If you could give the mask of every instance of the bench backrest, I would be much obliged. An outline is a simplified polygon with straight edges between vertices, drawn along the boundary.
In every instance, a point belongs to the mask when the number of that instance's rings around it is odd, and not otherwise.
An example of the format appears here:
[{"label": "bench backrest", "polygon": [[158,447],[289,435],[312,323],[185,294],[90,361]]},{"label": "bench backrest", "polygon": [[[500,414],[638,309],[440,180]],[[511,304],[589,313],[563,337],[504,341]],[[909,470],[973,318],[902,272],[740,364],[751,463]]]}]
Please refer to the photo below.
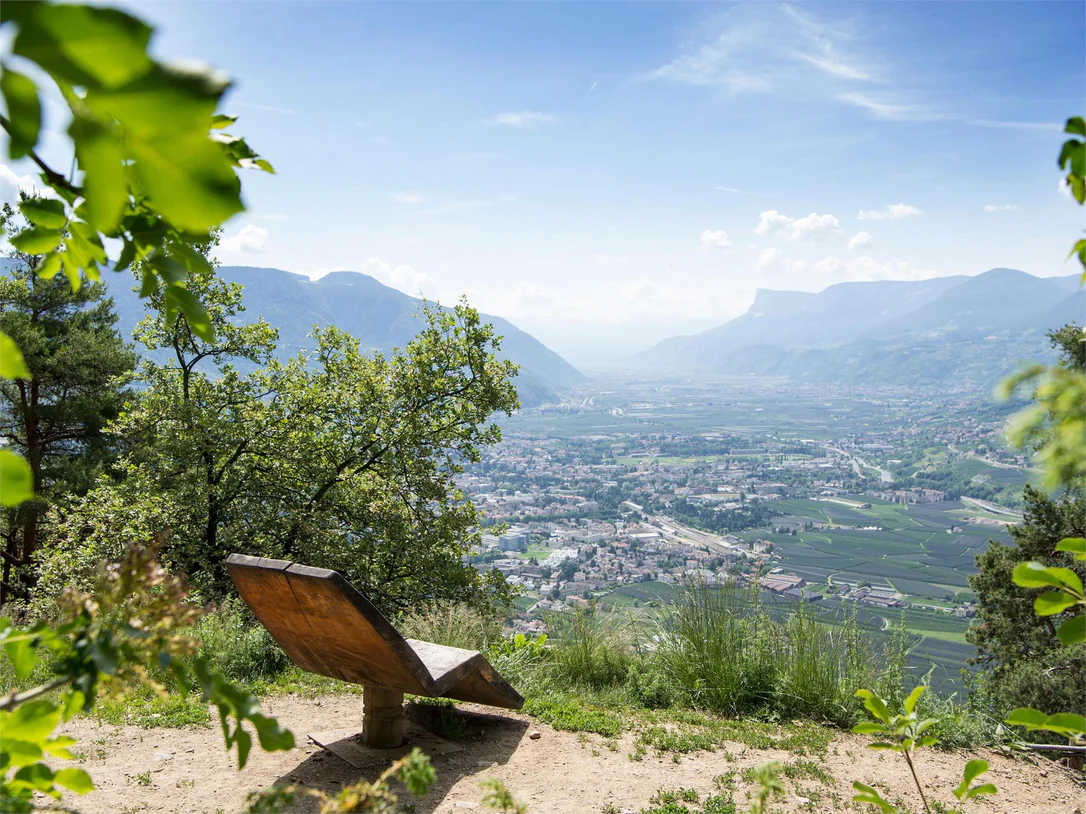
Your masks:
[{"label": "bench backrest", "polygon": [[429,670],[404,638],[370,601],[335,571],[294,564],[287,561],[232,554],[227,561],[227,568],[242,597],[290,658],[299,666],[308,671],[354,683],[428,696],[432,681]]}]

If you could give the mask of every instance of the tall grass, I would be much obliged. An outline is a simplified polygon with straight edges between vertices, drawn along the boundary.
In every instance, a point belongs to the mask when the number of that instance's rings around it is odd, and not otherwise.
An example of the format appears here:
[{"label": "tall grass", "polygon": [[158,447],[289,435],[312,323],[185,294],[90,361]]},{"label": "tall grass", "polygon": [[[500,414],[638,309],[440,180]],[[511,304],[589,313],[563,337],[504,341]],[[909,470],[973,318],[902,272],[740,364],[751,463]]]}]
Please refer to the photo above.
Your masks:
[{"label": "tall grass", "polygon": [[578,610],[569,615],[550,620],[553,644],[549,653],[556,675],[575,685],[599,689],[622,685],[626,680],[634,655],[628,632],[614,613],[604,614],[591,608],[587,610]]},{"label": "tall grass", "polygon": [[659,667],[672,685],[676,694],[686,705],[732,715],[765,706],[773,697],[776,670],[774,660],[779,653],[772,622],[760,604],[757,587],[741,588],[732,582],[718,589],[692,584],[685,589],[672,613],[660,620],[656,657]]},{"label": "tall grass", "polygon": [[501,620],[491,615],[485,615],[479,610],[463,604],[449,604],[427,612],[407,615],[398,622],[398,629],[406,637],[464,649],[485,651],[502,637]]},{"label": "tall grass", "polygon": [[860,688],[887,688],[886,676],[898,684],[893,693],[899,694],[905,650],[861,627],[853,610],[831,624],[818,617],[801,601],[782,619],[775,618],[764,605],[757,587],[728,583],[718,588],[700,584],[687,584],[672,615],[662,620],[657,658],[661,669],[673,684],[675,692],[692,706],[730,715],[755,713],[772,716],[809,717],[846,725],[854,720],[858,706],[854,692]]}]

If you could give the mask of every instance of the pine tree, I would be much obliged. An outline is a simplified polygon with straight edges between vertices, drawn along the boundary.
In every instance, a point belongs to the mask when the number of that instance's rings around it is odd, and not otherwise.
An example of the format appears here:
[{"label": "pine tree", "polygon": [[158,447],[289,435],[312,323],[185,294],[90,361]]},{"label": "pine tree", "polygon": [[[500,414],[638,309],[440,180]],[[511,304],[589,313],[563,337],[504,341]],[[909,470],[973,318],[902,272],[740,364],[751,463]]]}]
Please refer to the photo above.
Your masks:
[{"label": "pine tree", "polygon": [[[119,414],[137,357],[115,329],[117,317],[102,285],[90,282],[75,290],[62,276],[44,280],[34,272],[39,258],[13,250],[8,257],[6,273],[0,279],[0,329],[19,345],[32,376],[30,380],[0,380],[0,436],[6,445],[24,456],[32,470],[35,499],[5,511],[0,528],[2,539],[3,577],[0,586],[0,604],[21,594],[32,577],[30,567],[42,542],[41,522],[46,508],[61,497],[86,492],[100,468],[114,456],[114,441],[102,432],[107,423]],[[7,204],[0,211],[0,228],[9,237],[24,226]]]}]

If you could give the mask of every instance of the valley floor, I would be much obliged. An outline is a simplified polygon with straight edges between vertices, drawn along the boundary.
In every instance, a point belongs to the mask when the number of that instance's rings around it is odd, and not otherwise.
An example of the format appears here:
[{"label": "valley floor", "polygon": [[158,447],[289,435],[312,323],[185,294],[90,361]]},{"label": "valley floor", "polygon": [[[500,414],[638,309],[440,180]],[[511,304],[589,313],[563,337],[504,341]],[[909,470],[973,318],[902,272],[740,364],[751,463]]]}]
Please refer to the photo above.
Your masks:
[{"label": "valley floor", "polygon": [[[480,780],[499,777],[532,814],[594,814],[651,810],[650,800],[661,791],[693,789],[700,799],[730,787],[739,811],[745,811],[754,786],[743,771],[774,759],[788,769],[784,781],[787,792],[770,807],[773,812],[854,811],[852,780],[881,785],[889,800],[899,795],[912,811],[921,809],[900,756],[866,749],[867,738],[836,732],[823,752],[802,754],[730,743],[718,751],[673,755],[638,747],[635,732],[614,739],[557,731],[527,716],[465,704],[461,705],[465,750],[433,759],[438,781],[427,797],[413,801],[403,792],[404,810],[430,814],[482,811]],[[237,773],[233,755],[226,754],[218,727],[156,728],[106,725],[87,718],[71,722],[64,731],[78,738],[82,763],[99,785],[97,790],[84,797],[64,800],[86,814],[169,812],[180,814],[212,814],[242,811],[248,793],[276,783],[296,783],[332,791],[358,779],[359,771],[310,742],[305,733],[361,724],[361,698],[357,695],[327,695],[317,698],[286,696],[266,699],[265,709],[294,731],[298,747],[288,752],[267,754],[254,747],[247,768]],[[967,814],[1070,814],[1086,809],[1086,790],[1066,769],[1028,757],[1013,759],[982,749],[992,768],[986,778],[998,786],[999,796],[962,805]],[[917,762],[931,800],[939,800],[949,811],[959,807],[949,791],[959,782],[962,768],[971,755],[924,750]],[[315,803],[305,798],[293,811],[316,812]]]}]

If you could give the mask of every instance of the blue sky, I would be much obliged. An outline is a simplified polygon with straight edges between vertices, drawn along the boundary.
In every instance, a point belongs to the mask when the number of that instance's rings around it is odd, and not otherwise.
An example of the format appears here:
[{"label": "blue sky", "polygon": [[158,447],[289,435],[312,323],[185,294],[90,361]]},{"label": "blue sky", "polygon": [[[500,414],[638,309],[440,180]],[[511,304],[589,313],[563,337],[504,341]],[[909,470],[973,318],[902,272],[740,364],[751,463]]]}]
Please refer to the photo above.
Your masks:
[{"label": "blue sky", "polygon": [[1084,110],[1086,24],[1082,2],[698,4],[674,3],[476,3],[156,2],[131,5],[160,29],[154,46],[159,56],[196,58],[223,68],[238,81],[226,108],[241,116],[238,131],[275,164],[279,175],[244,177],[250,212],[230,223],[219,256],[224,263],[273,266],[316,276],[333,269],[361,270],[403,290],[449,301],[464,293],[479,309],[509,318],[576,362],[644,346],[661,337],[708,328],[744,311],[757,288],[820,289],[839,281],[977,273],[1006,265],[1041,275],[1071,274],[1063,257],[1083,224],[1082,213],[1060,189],[1056,159],[1063,120]]}]

